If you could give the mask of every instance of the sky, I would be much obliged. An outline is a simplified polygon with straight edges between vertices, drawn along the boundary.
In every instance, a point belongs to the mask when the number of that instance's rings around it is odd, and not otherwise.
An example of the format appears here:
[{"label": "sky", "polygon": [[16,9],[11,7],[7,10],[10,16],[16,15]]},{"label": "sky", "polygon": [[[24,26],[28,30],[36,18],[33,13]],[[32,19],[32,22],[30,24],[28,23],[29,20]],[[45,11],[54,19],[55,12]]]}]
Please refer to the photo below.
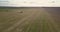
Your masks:
[{"label": "sky", "polygon": [[28,7],[34,7],[32,6],[36,7],[39,6],[37,7],[47,6],[47,7],[51,6],[49,7],[54,6],[52,7],[57,6],[59,6],[60,8],[60,0],[0,0],[0,6],[10,6],[21,7],[25,7],[23,6]]}]

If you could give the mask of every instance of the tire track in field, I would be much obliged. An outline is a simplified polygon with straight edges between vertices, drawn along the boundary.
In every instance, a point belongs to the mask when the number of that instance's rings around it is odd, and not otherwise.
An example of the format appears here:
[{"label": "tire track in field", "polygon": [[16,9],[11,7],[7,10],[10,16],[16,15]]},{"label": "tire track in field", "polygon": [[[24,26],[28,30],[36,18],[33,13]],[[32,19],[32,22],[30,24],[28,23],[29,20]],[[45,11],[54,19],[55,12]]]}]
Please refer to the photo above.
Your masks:
[{"label": "tire track in field", "polygon": [[54,22],[54,18],[52,21],[51,17],[49,22],[51,26],[52,27],[54,32],[59,32],[59,30],[56,23]]},{"label": "tire track in field", "polygon": [[46,21],[48,26],[47,25],[48,29],[48,32],[54,32],[52,26],[51,27],[51,23],[49,23],[50,21],[49,17],[48,16],[48,15],[46,17],[48,18],[46,20],[48,21]]},{"label": "tire track in field", "polygon": [[[31,21],[31,23],[29,23],[29,26],[26,28],[23,29],[24,32],[28,32],[31,27],[32,23],[34,20],[33,19],[37,18],[36,16],[39,16],[40,13],[40,11],[38,11],[33,16],[26,20],[28,20],[28,22],[30,22]],[[24,31],[24,29],[25,29],[26,31]],[[19,31],[22,32],[22,31]],[[39,13],[38,12],[39,12]],[[30,19],[30,20],[29,19]],[[32,20],[32,21],[31,20]],[[27,22],[27,21],[26,21]],[[22,23],[23,24],[23,23]],[[30,27],[30,28],[29,27]],[[27,29],[27,30],[26,29]]]},{"label": "tire track in field", "polygon": [[40,19],[41,25],[41,30],[40,28],[41,31],[39,32],[50,32],[50,27],[52,31],[52,26],[51,28],[48,21],[49,20],[51,19],[48,19],[48,14],[45,13],[47,13],[44,9],[43,12],[42,11]]},{"label": "tire track in field", "polygon": [[[49,23],[52,20],[49,18],[48,14],[46,14],[46,18],[47,18],[46,20],[48,20],[46,21],[48,23],[48,26],[47,27],[49,27],[49,29],[48,29],[49,32],[54,32],[53,29],[50,23]],[[46,12],[47,13],[47,12]]]},{"label": "tire track in field", "polygon": [[[37,21],[36,21],[31,25],[31,27],[29,28],[30,31],[27,31],[27,32],[33,32],[33,29],[35,32],[40,32],[41,31],[41,25],[40,24],[41,24],[40,18],[38,18],[38,17],[42,16],[40,14],[43,13],[41,10],[39,10],[40,12],[38,14],[37,18],[35,20],[37,20]],[[36,22],[39,24],[35,25],[36,24]],[[34,29],[34,26],[36,29]],[[37,26],[37,28],[35,26]],[[39,20],[39,21],[38,20]],[[31,30],[32,29],[32,30]]]},{"label": "tire track in field", "polygon": [[[28,22],[31,22],[31,23],[29,23],[29,25],[28,28],[25,29],[26,30],[25,32],[27,32],[29,29],[30,26],[31,26],[35,18],[36,19],[36,17],[37,16],[39,11],[36,10],[36,13],[28,19],[28,18],[26,22],[28,21]],[[24,29],[23,29],[24,30]],[[27,30],[26,29],[27,29]]]},{"label": "tire track in field", "polygon": [[[26,32],[34,32],[30,29],[34,28],[32,29],[34,30],[35,23],[36,21],[35,22],[36,19],[40,14],[40,12],[39,10],[36,14],[35,12],[35,16],[33,17],[32,21],[33,20],[33,21],[32,22],[28,28],[27,28]],[[38,29],[35,29],[36,30],[38,31]],[[34,19],[35,19],[34,21],[33,18]],[[38,28],[38,27],[37,26],[37,28]]]},{"label": "tire track in field", "polygon": [[47,25],[48,27],[46,19],[46,15],[44,11],[44,9],[41,14],[40,21],[40,25],[41,27],[40,32],[48,32],[48,28]]},{"label": "tire track in field", "polygon": [[48,29],[48,32],[54,32],[52,27],[51,24],[50,22],[49,24],[50,20],[48,17],[48,14],[47,16],[47,20],[46,18],[47,22],[46,20],[48,27],[47,25]]},{"label": "tire track in field", "polygon": [[[21,24],[25,24],[25,22],[28,22],[29,23],[29,26],[28,27],[30,27],[30,26],[33,22],[37,15],[36,15],[39,11],[36,11],[37,12],[32,15],[31,17],[28,18],[28,19],[26,19],[26,21]],[[22,32],[23,31],[26,32],[25,30],[27,29],[27,30],[29,30],[29,28],[25,28],[23,27],[24,29],[22,31],[19,31]],[[26,26],[27,24],[25,25]],[[30,23],[29,22],[30,22]],[[24,26],[24,25],[23,25]],[[20,30],[21,30],[21,29]]]},{"label": "tire track in field", "polygon": [[59,30],[56,25],[56,22],[55,24],[53,17],[52,19],[50,14],[46,12],[48,20],[47,23],[48,21],[48,26],[51,32],[59,32]]},{"label": "tire track in field", "polygon": [[4,32],[8,32],[12,30],[16,27],[19,26],[23,21],[24,23],[24,20],[28,19],[30,17],[35,14],[36,11],[34,11],[33,14],[31,14],[28,16],[19,21],[9,28],[3,31]]}]

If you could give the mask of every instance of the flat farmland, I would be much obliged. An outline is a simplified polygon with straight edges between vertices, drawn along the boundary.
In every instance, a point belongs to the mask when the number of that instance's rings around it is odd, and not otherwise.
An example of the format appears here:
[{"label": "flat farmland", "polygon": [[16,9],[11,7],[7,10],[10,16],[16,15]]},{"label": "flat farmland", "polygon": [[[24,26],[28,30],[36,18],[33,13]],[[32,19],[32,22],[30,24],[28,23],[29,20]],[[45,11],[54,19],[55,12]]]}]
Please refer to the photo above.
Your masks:
[{"label": "flat farmland", "polygon": [[[56,8],[53,9],[53,8],[43,8],[43,7],[21,7],[21,8],[19,7],[18,8],[15,7],[15,8],[12,8],[12,7],[9,8],[8,7],[5,7],[5,8],[4,7],[3,8],[0,8],[0,32],[60,32],[60,15],[59,12],[57,12],[57,11],[59,8],[58,9]],[[56,11],[54,11],[56,9]],[[58,14],[57,14],[58,13]]]}]

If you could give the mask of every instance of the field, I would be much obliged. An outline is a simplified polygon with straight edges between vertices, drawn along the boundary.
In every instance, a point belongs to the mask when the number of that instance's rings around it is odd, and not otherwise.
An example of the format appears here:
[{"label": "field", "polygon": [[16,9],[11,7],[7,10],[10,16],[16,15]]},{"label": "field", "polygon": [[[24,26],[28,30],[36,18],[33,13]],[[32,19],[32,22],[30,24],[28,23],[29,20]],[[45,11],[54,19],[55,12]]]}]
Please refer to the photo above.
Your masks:
[{"label": "field", "polygon": [[[34,8],[32,7],[23,7],[19,8],[21,7],[16,8],[15,6],[15,8],[9,7],[11,8],[5,7],[6,8],[2,7],[4,8],[0,8],[0,32],[60,32],[60,13],[59,15],[60,11],[59,8],[48,8],[38,7],[40,8],[36,7]],[[22,12],[22,13],[21,14],[21,12]]]}]

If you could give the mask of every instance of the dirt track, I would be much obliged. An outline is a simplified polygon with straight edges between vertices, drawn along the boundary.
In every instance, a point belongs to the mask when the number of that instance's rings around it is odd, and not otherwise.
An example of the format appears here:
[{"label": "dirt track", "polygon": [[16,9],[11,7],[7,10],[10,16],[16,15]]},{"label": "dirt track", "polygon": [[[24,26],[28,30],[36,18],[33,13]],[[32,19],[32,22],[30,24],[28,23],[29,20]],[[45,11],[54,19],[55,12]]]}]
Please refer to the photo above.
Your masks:
[{"label": "dirt track", "polygon": [[60,32],[60,30],[59,26],[52,17],[49,13],[42,8],[26,8],[28,9],[23,9],[24,12],[23,13],[13,12],[0,12],[0,16],[1,14],[0,18],[1,19],[0,22],[1,20],[0,25],[1,29],[0,27],[0,32]]}]

